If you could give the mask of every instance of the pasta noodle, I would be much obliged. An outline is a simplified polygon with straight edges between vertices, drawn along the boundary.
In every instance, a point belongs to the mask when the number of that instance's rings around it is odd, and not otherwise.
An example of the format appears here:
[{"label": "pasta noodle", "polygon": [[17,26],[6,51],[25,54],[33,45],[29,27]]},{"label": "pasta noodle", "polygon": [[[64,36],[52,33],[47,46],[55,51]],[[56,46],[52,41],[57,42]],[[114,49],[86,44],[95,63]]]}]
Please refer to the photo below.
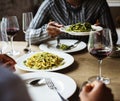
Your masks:
[{"label": "pasta noodle", "polygon": [[66,28],[67,31],[80,32],[90,32],[88,31],[92,30],[91,24],[87,22],[83,23],[78,23],[70,25],[70,26],[67,30]]},{"label": "pasta noodle", "polygon": [[64,59],[58,56],[51,53],[45,52],[41,52],[43,53],[37,53],[32,56],[26,60],[24,62],[25,66],[29,67],[33,69],[50,69],[55,68],[59,66],[64,64],[63,59],[64,61]]}]

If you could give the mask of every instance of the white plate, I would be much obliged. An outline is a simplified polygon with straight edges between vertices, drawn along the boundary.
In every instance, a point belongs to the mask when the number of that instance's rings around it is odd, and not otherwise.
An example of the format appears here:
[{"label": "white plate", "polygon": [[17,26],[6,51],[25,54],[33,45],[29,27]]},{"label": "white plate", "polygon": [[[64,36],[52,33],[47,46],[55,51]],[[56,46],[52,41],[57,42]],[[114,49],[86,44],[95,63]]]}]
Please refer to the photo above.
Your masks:
[{"label": "white plate", "polygon": [[[57,49],[56,47],[57,41],[56,40],[53,40],[49,41],[45,42],[47,43],[42,43],[39,47],[40,49],[46,51],[51,50],[56,51],[60,51],[68,53],[75,52],[82,50],[86,48],[86,43],[82,42],[82,41],[75,47],[69,50],[65,50]],[[61,39],[60,42],[61,44],[72,45],[79,40],[64,39]]]},{"label": "white plate", "polygon": [[[78,36],[84,36],[89,35],[90,32],[79,32],[69,31],[65,30],[68,29],[70,25],[66,26],[65,26],[60,29],[61,31],[67,33],[71,35]],[[103,28],[99,26],[91,25],[92,29],[96,29],[94,30],[99,31],[103,29]]]},{"label": "white plate", "polygon": [[[52,68],[52,69],[45,69],[45,70],[36,70],[36,69],[31,69],[31,68],[27,67],[24,65],[24,61],[27,60],[27,58],[31,57],[32,55],[36,54],[38,52],[30,53],[30,54],[26,54],[17,59],[17,63],[16,66],[18,68],[25,71],[57,71],[57,70],[61,70],[61,69],[67,68],[69,66],[74,62],[74,59],[73,56],[70,55],[66,53],[63,53],[63,52],[56,52],[56,51],[52,51],[52,52],[51,51],[48,51],[49,53],[52,53],[58,55],[59,57],[64,58],[64,61],[65,63],[62,65],[55,68]],[[46,51],[47,52],[47,51]]]},{"label": "white plate", "polygon": [[[63,97],[67,99],[68,98],[73,95],[76,90],[76,86],[77,88],[75,81],[71,78],[70,77],[63,74],[52,72],[32,72],[34,73],[29,73],[23,74],[21,75],[22,79],[26,81],[27,79],[38,78],[50,78],[53,82],[55,85],[57,89]],[[28,88],[29,93],[33,100],[34,101],[61,101],[61,100],[57,94],[54,90],[49,89],[47,85],[45,85],[38,87],[34,87],[29,85],[27,86]]]}]

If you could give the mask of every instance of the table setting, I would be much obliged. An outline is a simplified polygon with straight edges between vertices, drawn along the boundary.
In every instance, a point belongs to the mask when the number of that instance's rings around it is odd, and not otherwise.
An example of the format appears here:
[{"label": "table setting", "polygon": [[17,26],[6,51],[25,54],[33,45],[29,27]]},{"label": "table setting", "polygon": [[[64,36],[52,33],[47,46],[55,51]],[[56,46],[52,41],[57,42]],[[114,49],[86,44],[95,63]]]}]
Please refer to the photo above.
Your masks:
[{"label": "table setting", "polygon": [[[41,45],[31,45],[31,52],[25,52],[24,49],[26,45],[26,42],[21,41],[14,41],[14,48],[20,51],[20,55],[16,56],[9,56],[12,57],[15,61],[15,73],[21,77],[21,78],[25,83],[29,93],[33,100],[33,101],[37,101],[41,100],[46,101],[74,101],[79,101],[79,96],[78,98],[80,88],[83,83],[83,82],[91,80],[87,78],[98,75],[97,72],[98,70],[96,60],[97,59],[93,58],[98,56],[100,59],[106,57],[106,58],[103,64],[102,64],[104,68],[102,68],[103,71],[101,76],[101,66],[99,69],[99,79],[98,77],[95,79],[103,81],[102,80],[101,78],[103,74],[106,78],[106,76],[110,78],[110,82],[108,84],[112,89],[115,94],[115,101],[119,101],[119,89],[119,80],[117,80],[120,71],[120,70],[116,67],[120,65],[119,58],[118,59],[110,58],[109,54],[112,52],[111,49],[108,55],[108,53],[107,49],[110,48],[108,45],[108,41],[106,46],[102,44],[99,42],[96,44],[95,42],[95,46],[101,50],[104,49],[101,53],[94,49],[92,51],[91,47],[93,44],[91,40],[88,45],[82,41],[73,39],[60,39],[60,43],[59,45],[67,46],[67,48],[65,49],[60,49],[61,46],[57,47],[57,40],[55,39],[53,40],[49,40],[40,44]],[[62,59],[62,63],[61,61],[60,64],[56,65],[55,66],[56,60],[53,66],[49,66],[46,68],[42,68],[41,70],[38,60],[42,57],[42,61],[43,60],[40,64],[44,63],[48,60],[48,61],[53,60],[54,55],[58,58]],[[47,60],[46,58],[44,54],[44,53],[52,55],[49,60],[48,58],[49,56],[47,55]],[[99,26],[100,30],[104,30],[100,27]],[[94,31],[93,29],[93,32],[100,32],[98,31]],[[102,56],[104,52],[106,55]],[[90,55],[90,54],[94,56],[95,57],[90,56]],[[38,62],[36,67],[36,61]],[[110,67],[115,67],[113,71],[113,68]],[[88,48],[87,52],[85,50]],[[91,32],[86,32],[89,33]],[[112,44],[111,46],[112,49]],[[118,49],[119,51],[119,46]],[[48,83],[49,80],[49,85]]]},{"label": "table setting", "polygon": [[[67,101],[68,98],[73,95],[73,94],[76,90],[76,86],[77,88],[75,81],[71,78],[65,75],[60,73],[50,72],[34,72],[30,73],[22,74],[21,76],[24,81],[32,79],[36,78],[49,79],[47,78],[51,79],[55,86],[57,90],[61,95],[64,99],[65,99],[67,100],[62,100],[63,101]],[[61,98],[59,96],[56,92],[56,91],[49,89],[45,81],[44,84],[44,85],[35,86],[28,84],[27,85],[30,95],[32,96],[34,101],[37,101],[41,99],[41,100],[48,101],[48,99],[51,100],[61,101]],[[26,81],[28,82],[30,81]],[[47,98],[46,96],[47,94]]]},{"label": "table setting", "polygon": [[[10,67],[8,69],[14,73],[15,73],[20,76],[23,81],[25,80],[25,81],[29,79],[33,80],[35,78],[43,78],[47,81],[44,81],[44,85],[40,86],[29,85],[33,83],[25,82],[25,83],[28,90],[29,94],[31,97],[33,101],[39,101],[40,99],[44,101],[48,101],[48,99],[54,101],[54,100],[61,101],[68,101],[68,98],[73,95],[76,90],[77,87],[75,81],[71,78],[70,77],[60,73],[50,72],[51,71],[55,71],[63,69],[69,67],[74,61],[74,57],[66,53],[54,51],[43,51],[37,50],[40,52],[33,52],[30,50],[27,54],[23,48],[21,54],[17,55],[16,54],[3,54],[5,48],[3,46],[4,43],[7,43],[7,36],[5,41],[5,38],[4,41],[2,36],[1,39],[1,41],[5,42],[3,43],[2,44],[0,48],[1,48],[1,53],[0,58],[1,56],[0,62],[1,62],[5,65]],[[44,69],[42,70],[38,68],[39,69],[30,68],[29,66],[25,66],[25,61],[26,61],[33,56],[37,54],[41,54],[44,55],[43,57],[43,59],[46,54],[48,54],[47,56],[51,58],[50,60],[55,59],[56,57],[63,60],[63,62],[59,65],[54,66],[55,62],[50,68],[48,65],[48,69]],[[23,74],[21,74],[17,73],[17,69],[20,69],[27,72],[27,73]],[[5,29],[1,29],[1,34],[6,34],[6,33],[2,31]],[[46,98],[46,94],[50,96],[48,96]],[[19,47],[20,48],[20,52],[21,51],[21,48]],[[33,72],[32,73],[28,73],[29,72]],[[14,49],[13,46],[12,48]],[[48,56],[51,55],[53,56]],[[59,61],[54,61],[57,62]],[[31,81],[34,82],[36,81]],[[44,94],[43,92],[44,89]],[[18,46],[20,45],[16,45]],[[24,44],[23,46],[25,46]],[[15,53],[15,51],[13,52]],[[23,54],[22,56],[22,52]],[[12,43],[13,45],[13,42]],[[44,54],[45,52],[45,55]],[[46,57],[45,58],[46,60]]]},{"label": "table setting", "polygon": [[[82,51],[75,53],[72,54],[72,55],[74,58],[74,63],[69,66],[69,68],[65,68],[57,71],[50,71],[53,72],[62,74],[66,74],[64,75],[68,76],[74,80],[78,88],[76,88],[76,90],[69,98],[70,101],[74,100],[72,99],[77,99],[75,100],[79,101],[78,98],[78,89],[83,82],[87,80],[88,80],[89,77],[97,74],[98,71],[96,59],[90,55],[86,52],[80,52]],[[113,93],[115,93],[115,98],[116,100],[114,101],[120,101],[116,99],[119,99],[119,77],[118,79],[119,73],[119,69],[118,67],[120,63],[119,62],[120,59],[118,58],[119,59],[113,58],[109,58],[108,56],[108,58],[104,60],[103,65],[103,70],[102,74],[105,76],[109,77],[111,79],[111,83],[108,86],[112,88]],[[24,42],[14,42],[15,48],[20,49],[22,53],[22,51],[24,56],[24,52],[25,51],[21,50],[22,48],[23,50],[26,43]],[[16,69],[15,73],[21,76],[22,75],[26,74],[30,75],[27,73],[31,73],[33,72],[26,71],[19,68],[15,66],[15,71]],[[32,45],[32,49],[38,51],[39,51],[39,47],[37,46]],[[58,97],[58,101],[59,101],[59,96],[56,95],[56,92],[55,95],[56,96]],[[18,47],[18,45],[22,45],[22,47]],[[32,77],[33,76],[34,78],[34,75],[30,76]],[[53,77],[56,77],[58,76],[53,75],[55,76]],[[46,88],[47,86],[44,88],[47,89],[49,88]],[[23,55],[21,53],[21,56],[20,57]],[[54,80],[54,78],[53,78],[53,82]],[[37,75],[36,73],[35,76]],[[35,96],[34,94],[33,97]],[[48,72],[49,74],[49,71]],[[41,75],[40,76],[41,78]],[[29,79],[29,76],[28,77]],[[53,94],[54,96],[54,93]]]}]

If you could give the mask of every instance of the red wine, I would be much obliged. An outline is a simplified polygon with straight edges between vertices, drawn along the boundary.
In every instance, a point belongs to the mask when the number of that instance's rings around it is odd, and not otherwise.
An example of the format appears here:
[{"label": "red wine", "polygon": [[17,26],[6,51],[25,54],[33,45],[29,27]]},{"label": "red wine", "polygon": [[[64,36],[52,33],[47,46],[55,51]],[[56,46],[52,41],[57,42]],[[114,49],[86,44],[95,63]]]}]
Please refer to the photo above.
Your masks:
[{"label": "red wine", "polygon": [[8,29],[7,30],[7,35],[10,36],[14,36],[19,30],[19,28],[10,28]]},{"label": "red wine", "polygon": [[90,52],[90,54],[97,58],[97,59],[101,60],[108,56],[111,52],[111,50],[109,49],[92,49]]}]

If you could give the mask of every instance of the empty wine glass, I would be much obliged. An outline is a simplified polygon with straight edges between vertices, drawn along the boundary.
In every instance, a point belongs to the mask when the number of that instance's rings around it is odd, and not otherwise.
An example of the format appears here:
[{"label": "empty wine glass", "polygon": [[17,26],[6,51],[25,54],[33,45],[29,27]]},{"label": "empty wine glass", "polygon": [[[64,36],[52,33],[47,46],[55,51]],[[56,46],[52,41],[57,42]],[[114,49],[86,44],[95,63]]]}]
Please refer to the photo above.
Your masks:
[{"label": "empty wine glass", "polygon": [[13,41],[14,36],[16,35],[19,30],[19,26],[18,21],[16,16],[6,16],[8,17],[3,17],[2,19],[6,25],[6,29],[7,35],[10,40],[11,47],[11,51],[7,54],[14,56],[19,54],[20,52],[14,50]]},{"label": "empty wine glass", "polygon": [[23,13],[22,16],[22,28],[24,33],[27,34],[28,34],[27,46],[26,47],[24,50],[24,51],[31,52],[31,41],[30,36],[31,38],[31,33],[32,29],[29,29],[30,22],[32,21],[33,17],[33,16],[32,12],[25,12],[27,13]]},{"label": "empty wine glass", "polygon": [[8,45],[8,38],[6,33],[5,24],[5,23],[1,21],[0,24],[0,54],[1,54],[5,53]]},{"label": "empty wine glass", "polygon": [[110,79],[102,76],[102,72],[100,71],[102,71],[101,67],[102,63],[102,60],[108,56],[112,51],[113,46],[112,43],[111,34],[109,29],[107,28],[104,29],[100,31],[91,31],[90,34],[88,44],[88,50],[91,55],[98,59],[99,74],[100,75],[91,77],[87,80],[90,81],[99,80],[105,83],[105,84],[109,84],[110,83]]}]

